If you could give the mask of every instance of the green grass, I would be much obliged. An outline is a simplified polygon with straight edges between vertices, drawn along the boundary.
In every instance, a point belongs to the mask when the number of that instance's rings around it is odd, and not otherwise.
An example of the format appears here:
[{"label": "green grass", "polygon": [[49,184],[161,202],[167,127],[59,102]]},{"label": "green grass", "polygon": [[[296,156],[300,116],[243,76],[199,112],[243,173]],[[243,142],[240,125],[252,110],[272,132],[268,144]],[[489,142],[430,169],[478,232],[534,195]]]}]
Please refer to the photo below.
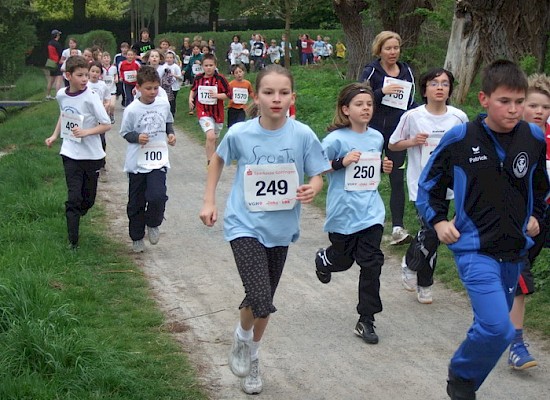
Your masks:
[{"label": "green grass", "polygon": [[[11,114],[8,120],[0,126],[0,151],[8,152],[0,161],[0,273],[0,399],[206,399],[196,379],[194,369],[189,363],[180,344],[173,339],[164,327],[164,319],[151,296],[146,279],[124,250],[105,234],[108,221],[101,207],[97,206],[84,218],[81,227],[82,244],[77,252],[68,251],[64,210],[66,191],[63,170],[57,147],[48,150],[42,141],[51,134],[58,116],[57,102],[47,102]],[[45,83],[42,77],[30,74],[36,78],[34,93],[41,93]]]}]

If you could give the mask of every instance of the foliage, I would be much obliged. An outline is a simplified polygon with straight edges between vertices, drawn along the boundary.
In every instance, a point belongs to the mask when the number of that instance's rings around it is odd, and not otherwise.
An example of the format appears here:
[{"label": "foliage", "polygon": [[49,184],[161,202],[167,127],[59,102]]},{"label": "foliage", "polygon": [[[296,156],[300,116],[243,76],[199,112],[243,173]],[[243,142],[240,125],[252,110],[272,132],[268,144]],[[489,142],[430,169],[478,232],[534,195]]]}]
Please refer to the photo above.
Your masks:
[{"label": "foliage", "polygon": [[530,75],[536,72],[539,72],[537,71],[538,61],[537,59],[534,55],[528,54],[524,56],[519,60],[519,64],[523,70],[524,70],[527,75]]},{"label": "foliage", "polygon": [[[117,45],[116,40],[112,33],[108,31],[100,30],[95,30],[82,34],[69,36],[77,39],[79,49],[90,48],[95,45],[106,51],[110,53],[112,59],[117,50]],[[67,43],[69,37],[67,35]]]},{"label": "foliage", "polygon": [[[96,17],[112,19],[122,19],[129,8],[131,0],[86,0],[86,17]],[[53,19],[64,19],[73,15],[73,0],[31,0],[32,7],[44,20]]]},{"label": "foliage", "polygon": [[3,0],[0,4],[0,34],[5,38],[16,36],[17,40],[4,40],[0,42],[0,69],[0,85],[11,84],[20,74],[22,65],[24,65],[25,58],[37,41],[33,22],[36,15],[30,9],[28,0],[23,1],[17,0]]}]

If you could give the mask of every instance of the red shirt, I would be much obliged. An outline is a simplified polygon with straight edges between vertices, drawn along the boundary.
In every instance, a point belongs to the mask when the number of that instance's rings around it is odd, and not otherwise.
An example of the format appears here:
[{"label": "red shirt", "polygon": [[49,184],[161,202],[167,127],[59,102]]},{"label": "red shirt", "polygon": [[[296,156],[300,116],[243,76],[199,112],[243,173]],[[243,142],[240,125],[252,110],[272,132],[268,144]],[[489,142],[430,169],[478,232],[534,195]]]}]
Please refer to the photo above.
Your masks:
[{"label": "red shirt", "polygon": [[231,99],[231,90],[228,82],[225,77],[217,72],[216,71],[212,77],[205,77],[203,73],[196,76],[191,90],[194,92],[194,100],[198,118],[205,117],[212,117],[216,123],[224,123],[224,101],[218,99],[217,103],[213,105],[206,105],[199,102],[197,96],[199,86],[217,86],[218,93],[225,93]]},{"label": "red shirt", "polygon": [[132,85],[136,86],[136,82],[131,82],[127,81],[125,74],[125,72],[134,71],[138,71],[140,68],[140,64],[135,61],[129,62],[128,60],[124,60],[124,61],[120,63],[119,70],[119,75],[121,80],[126,83]]}]

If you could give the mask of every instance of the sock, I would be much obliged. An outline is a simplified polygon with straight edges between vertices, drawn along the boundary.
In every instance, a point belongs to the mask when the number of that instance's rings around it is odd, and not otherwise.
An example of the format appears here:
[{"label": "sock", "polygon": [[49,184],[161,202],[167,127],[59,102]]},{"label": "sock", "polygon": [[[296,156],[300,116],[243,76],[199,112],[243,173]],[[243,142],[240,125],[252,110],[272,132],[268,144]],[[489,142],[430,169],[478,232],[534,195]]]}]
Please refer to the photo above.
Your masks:
[{"label": "sock", "polygon": [[399,229],[403,229],[403,227],[399,226],[394,226],[392,229],[392,233],[394,233]]},{"label": "sock", "polygon": [[252,343],[250,347],[251,359],[251,361],[257,360],[259,357],[259,350],[261,342],[260,341],[256,342],[257,341],[252,341]]},{"label": "sock", "polygon": [[244,330],[242,327],[240,321],[235,331],[238,338],[243,341],[251,341],[253,337],[253,328],[249,330]]},{"label": "sock", "polygon": [[515,332],[515,336],[512,342],[512,344],[518,343],[522,343],[523,341],[523,329],[516,329]]}]

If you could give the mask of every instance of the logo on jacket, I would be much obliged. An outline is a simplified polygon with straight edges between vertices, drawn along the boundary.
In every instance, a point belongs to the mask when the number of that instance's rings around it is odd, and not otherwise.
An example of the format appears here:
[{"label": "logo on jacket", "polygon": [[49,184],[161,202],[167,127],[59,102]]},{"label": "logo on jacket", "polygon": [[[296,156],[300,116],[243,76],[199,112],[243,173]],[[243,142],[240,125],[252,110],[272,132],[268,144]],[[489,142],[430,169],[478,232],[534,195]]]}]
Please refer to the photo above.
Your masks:
[{"label": "logo on jacket", "polygon": [[528,170],[529,164],[529,158],[527,153],[523,152],[520,152],[515,158],[513,162],[513,169],[514,175],[518,178],[523,178],[526,174]]},{"label": "logo on jacket", "polygon": [[485,155],[480,155],[480,146],[476,146],[478,147],[474,147],[470,148],[472,149],[473,156],[469,158],[469,160],[470,164],[488,160],[488,157]]},{"label": "logo on jacket", "polygon": [[474,155],[476,155],[480,153],[480,148],[479,146],[477,147],[472,147],[472,151]]}]

